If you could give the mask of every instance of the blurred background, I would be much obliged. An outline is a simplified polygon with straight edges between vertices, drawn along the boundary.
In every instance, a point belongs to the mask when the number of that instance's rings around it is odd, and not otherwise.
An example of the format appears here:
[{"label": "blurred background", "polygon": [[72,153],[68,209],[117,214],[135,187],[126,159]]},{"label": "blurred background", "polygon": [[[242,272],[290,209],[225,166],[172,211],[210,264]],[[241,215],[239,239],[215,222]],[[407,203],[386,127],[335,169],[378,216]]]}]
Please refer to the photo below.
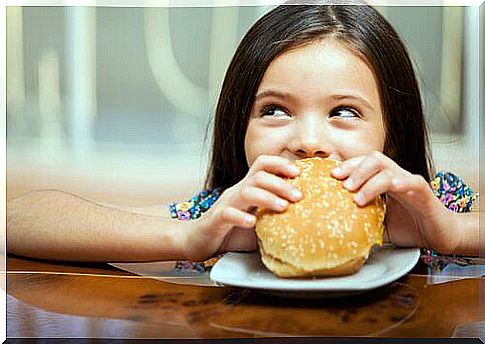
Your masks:
[{"label": "blurred background", "polygon": [[[254,22],[272,7],[266,6],[183,8],[49,7],[7,7],[7,198],[14,197],[32,189],[55,188],[73,192],[99,201],[135,205],[165,203],[190,197],[202,186],[211,139],[211,121],[226,68],[242,36]],[[462,174],[469,184],[478,190],[479,118],[478,112],[479,90],[478,36],[479,22],[485,15],[476,7],[394,7],[377,7],[397,30],[407,45],[415,64],[423,95],[427,119],[429,124],[436,167]]]}]

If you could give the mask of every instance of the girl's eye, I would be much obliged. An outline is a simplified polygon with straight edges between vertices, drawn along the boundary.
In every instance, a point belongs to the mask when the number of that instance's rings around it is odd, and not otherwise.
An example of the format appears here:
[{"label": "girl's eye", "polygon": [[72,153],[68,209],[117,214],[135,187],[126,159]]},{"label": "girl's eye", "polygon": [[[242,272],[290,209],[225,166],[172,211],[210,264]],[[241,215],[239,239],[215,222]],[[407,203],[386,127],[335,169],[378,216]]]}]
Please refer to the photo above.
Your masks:
[{"label": "girl's eye", "polygon": [[289,116],[289,114],[284,110],[278,107],[273,106],[269,106],[264,108],[261,114],[262,117],[265,116],[281,117],[285,116]]},{"label": "girl's eye", "polygon": [[355,117],[359,118],[361,117],[358,112],[354,109],[350,107],[338,107],[332,111],[330,115],[330,117],[339,116],[337,117],[344,118],[355,118]]}]

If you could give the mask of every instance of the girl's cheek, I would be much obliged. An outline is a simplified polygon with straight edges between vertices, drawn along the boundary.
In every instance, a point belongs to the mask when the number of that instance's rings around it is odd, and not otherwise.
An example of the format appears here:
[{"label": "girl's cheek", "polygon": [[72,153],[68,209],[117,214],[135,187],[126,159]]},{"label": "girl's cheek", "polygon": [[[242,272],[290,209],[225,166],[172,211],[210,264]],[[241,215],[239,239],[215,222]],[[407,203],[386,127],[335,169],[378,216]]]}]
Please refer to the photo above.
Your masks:
[{"label": "girl's cheek", "polygon": [[278,128],[262,126],[256,122],[250,122],[246,133],[245,142],[245,152],[248,165],[251,166],[258,156],[263,155],[278,155],[281,148],[284,144],[285,138],[285,133]]},{"label": "girl's cheek", "polygon": [[344,135],[339,139],[340,153],[347,159],[363,155],[366,155],[373,151],[383,151],[383,145],[380,140],[375,138],[375,133],[370,132],[368,133],[353,133],[353,135]]}]

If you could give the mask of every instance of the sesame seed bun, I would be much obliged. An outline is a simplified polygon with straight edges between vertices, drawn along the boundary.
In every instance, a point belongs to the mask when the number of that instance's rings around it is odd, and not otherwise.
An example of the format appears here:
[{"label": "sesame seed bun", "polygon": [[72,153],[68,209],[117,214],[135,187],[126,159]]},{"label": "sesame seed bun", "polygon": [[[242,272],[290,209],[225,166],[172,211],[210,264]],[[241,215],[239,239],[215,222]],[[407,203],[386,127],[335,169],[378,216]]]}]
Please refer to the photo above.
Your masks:
[{"label": "sesame seed bun", "polygon": [[359,207],[353,200],[354,195],[342,186],[342,182],[332,177],[330,173],[340,162],[330,159],[311,158],[295,161],[301,172],[299,176],[288,181],[302,192],[304,197],[300,202],[290,204],[285,212],[279,213],[260,208],[257,213],[256,233],[258,238],[260,251],[264,265],[279,277],[297,277],[336,276],[352,274],[358,271],[368,258],[371,248],[376,244],[381,246],[384,226],[385,203],[381,196],[364,207]]}]

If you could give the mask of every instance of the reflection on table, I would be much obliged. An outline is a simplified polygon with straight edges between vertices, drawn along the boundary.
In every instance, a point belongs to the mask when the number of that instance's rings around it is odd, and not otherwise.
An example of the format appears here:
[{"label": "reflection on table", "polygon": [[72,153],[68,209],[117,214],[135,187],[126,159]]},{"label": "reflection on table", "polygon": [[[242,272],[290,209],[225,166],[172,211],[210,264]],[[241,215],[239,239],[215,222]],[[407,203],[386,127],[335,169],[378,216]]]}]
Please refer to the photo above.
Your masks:
[{"label": "reflection on table", "polygon": [[289,336],[360,336],[393,337],[450,337],[458,325],[480,321],[479,297],[480,279],[476,278],[458,280],[434,285],[428,284],[427,265],[422,260],[412,272],[392,284],[363,294],[342,298],[315,300],[303,300],[279,298],[248,289],[173,284],[119,270],[107,265],[52,263],[7,256],[7,337],[97,337],[120,338],[211,338],[234,337]]}]

